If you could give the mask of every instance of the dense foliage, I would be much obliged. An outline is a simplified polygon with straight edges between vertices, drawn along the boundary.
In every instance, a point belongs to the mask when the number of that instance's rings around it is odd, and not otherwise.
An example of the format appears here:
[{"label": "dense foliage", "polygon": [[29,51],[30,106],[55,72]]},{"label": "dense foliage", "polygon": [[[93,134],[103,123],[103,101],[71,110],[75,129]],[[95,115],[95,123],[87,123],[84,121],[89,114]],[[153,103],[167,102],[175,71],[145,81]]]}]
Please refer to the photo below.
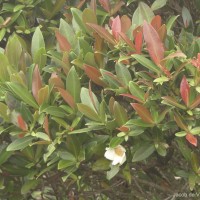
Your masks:
[{"label": "dense foliage", "polygon": [[199,1],[178,1],[168,0],[143,1],[131,0],[127,1],[113,0],[70,1],[60,0],[27,0],[0,0],[0,39],[1,43],[0,54],[0,199],[56,199],[60,200],[87,199],[171,199],[183,194],[198,199],[200,195],[200,166],[199,162],[200,110],[200,40],[199,35],[200,29],[198,15]]}]

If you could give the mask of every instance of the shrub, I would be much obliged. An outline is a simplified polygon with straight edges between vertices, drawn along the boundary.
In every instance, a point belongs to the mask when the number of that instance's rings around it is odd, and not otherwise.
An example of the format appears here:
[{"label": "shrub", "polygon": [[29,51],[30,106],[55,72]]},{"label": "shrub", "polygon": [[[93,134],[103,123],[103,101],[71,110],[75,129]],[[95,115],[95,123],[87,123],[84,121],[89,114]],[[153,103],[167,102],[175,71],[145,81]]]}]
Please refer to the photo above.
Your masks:
[{"label": "shrub", "polygon": [[[198,140],[200,133],[199,115],[200,94],[200,39],[196,36],[199,30],[194,25],[189,9],[182,7],[182,21],[176,16],[169,17],[164,25],[160,15],[154,14],[165,5],[167,1],[154,1],[152,5],[142,2],[136,3],[130,0],[126,2],[101,0],[97,2],[93,0],[88,3],[84,1],[77,2],[78,8],[74,6],[68,8],[61,19],[52,26],[47,24],[51,41],[46,36],[45,25],[34,27],[31,42],[25,40],[24,34],[19,35],[19,28],[11,24],[10,29],[17,30],[8,39],[4,38],[6,45],[0,54],[0,114],[1,118],[0,135],[1,147],[0,152],[0,197],[8,199],[89,199],[160,199],[172,197],[184,190],[187,182],[187,196],[191,190],[197,198],[199,193],[200,175]],[[48,9],[44,11],[44,6],[50,5],[42,1],[37,1],[35,12],[42,12],[49,21],[48,15],[55,16]],[[20,6],[15,4],[13,12],[19,7],[20,14],[18,20],[12,23],[21,23],[22,18],[26,19],[24,9],[29,9],[22,0]],[[48,1],[55,12],[60,12],[60,7],[66,1],[58,1],[54,4]],[[177,20],[183,25],[180,32],[174,32],[173,27]],[[135,8],[134,13],[129,13],[129,8]],[[29,5],[34,5],[32,0]]]}]

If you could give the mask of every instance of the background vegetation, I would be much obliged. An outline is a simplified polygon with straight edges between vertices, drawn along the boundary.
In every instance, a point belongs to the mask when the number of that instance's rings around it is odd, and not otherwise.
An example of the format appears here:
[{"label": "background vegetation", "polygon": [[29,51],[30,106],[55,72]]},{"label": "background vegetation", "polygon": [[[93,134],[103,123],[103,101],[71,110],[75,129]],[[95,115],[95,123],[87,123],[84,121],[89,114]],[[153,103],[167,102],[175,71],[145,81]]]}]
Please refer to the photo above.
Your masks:
[{"label": "background vegetation", "polygon": [[[46,199],[68,200],[81,199],[137,199],[142,200],[181,199],[181,195],[188,195],[187,199],[200,199],[200,166],[199,162],[200,108],[200,41],[199,37],[200,31],[200,0],[128,0],[78,0],[74,1],[56,0],[0,0],[0,138],[0,199],[12,200],[31,199],[39,200]],[[116,149],[120,144],[126,151],[126,163],[113,165],[111,161],[105,158],[106,149]]]}]

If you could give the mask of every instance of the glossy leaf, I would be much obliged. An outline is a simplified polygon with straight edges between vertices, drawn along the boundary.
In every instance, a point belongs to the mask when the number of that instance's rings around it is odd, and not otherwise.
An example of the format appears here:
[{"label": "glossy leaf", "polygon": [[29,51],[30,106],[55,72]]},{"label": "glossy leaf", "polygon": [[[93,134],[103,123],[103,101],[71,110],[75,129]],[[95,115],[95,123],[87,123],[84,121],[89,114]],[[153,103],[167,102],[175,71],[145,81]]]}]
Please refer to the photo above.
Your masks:
[{"label": "glossy leaf", "polygon": [[159,36],[156,30],[149,24],[145,21],[143,27],[143,32],[145,41],[147,45],[147,49],[151,58],[154,62],[156,64],[160,64],[160,62],[164,57],[164,47],[162,41],[161,41]]},{"label": "glossy leaf", "polygon": [[137,103],[131,103],[131,106],[135,109],[137,113],[141,118],[144,122],[152,124],[154,124],[154,121],[149,111],[149,110],[142,105]]}]

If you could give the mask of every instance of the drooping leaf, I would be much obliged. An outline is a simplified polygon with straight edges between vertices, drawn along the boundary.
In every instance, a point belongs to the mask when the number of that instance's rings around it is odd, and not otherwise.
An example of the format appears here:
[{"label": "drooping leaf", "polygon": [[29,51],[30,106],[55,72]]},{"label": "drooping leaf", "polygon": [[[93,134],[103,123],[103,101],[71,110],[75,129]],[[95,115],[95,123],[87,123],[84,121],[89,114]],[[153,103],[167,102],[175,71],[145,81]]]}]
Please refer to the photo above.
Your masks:
[{"label": "drooping leaf", "polygon": [[156,30],[149,24],[145,21],[143,27],[143,31],[145,42],[146,42],[148,51],[151,58],[154,62],[156,65],[160,64],[160,62],[164,57],[164,47],[162,41],[161,41],[159,36]]},{"label": "drooping leaf", "polygon": [[131,103],[131,105],[136,111],[143,121],[147,123],[154,124],[154,121],[152,116],[151,115],[151,114],[148,109],[143,106],[143,105],[136,103]]},{"label": "drooping leaf", "polygon": [[189,106],[190,89],[190,87],[185,76],[183,76],[180,86],[180,92],[182,99],[187,107]]}]

